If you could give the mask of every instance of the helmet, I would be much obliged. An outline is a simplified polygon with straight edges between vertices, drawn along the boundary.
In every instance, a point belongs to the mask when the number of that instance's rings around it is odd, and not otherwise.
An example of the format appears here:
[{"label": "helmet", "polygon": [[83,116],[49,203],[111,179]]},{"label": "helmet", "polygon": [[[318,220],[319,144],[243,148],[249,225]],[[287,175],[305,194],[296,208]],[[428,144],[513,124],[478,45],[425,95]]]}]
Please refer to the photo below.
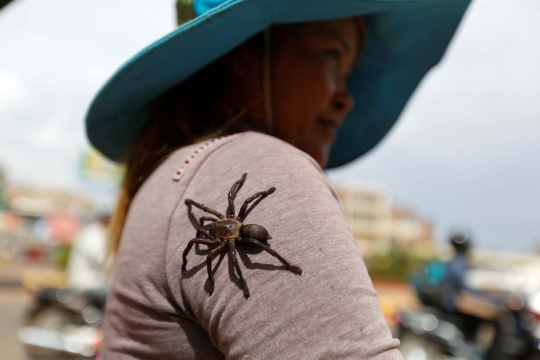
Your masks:
[{"label": "helmet", "polygon": [[471,247],[471,241],[468,229],[461,227],[457,227],[459,228],[454,229],[450,237],[450,243],[454,248],[456,252],[461,253],[467,253]]}]

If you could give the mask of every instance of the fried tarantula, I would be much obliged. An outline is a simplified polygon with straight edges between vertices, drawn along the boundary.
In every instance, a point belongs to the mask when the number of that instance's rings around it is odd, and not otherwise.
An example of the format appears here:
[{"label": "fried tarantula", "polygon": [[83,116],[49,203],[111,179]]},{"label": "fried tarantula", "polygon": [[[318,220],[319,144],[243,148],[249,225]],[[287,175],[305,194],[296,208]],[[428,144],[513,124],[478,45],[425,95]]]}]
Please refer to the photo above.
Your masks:
[{"label": "fried tarantula", "polygon": [[[242,283],[244,295],[246,299],[250,296],[249,288],[243,276],[236,257],[236,243],[254,245],[262,249],[278,259],[289,270],[300,275],[302,272],[301,268],[293,265],[268,246],[263,243],[272,238],[263,226],[255,224],[242,224],[246,216],[246,211],[249,204],[257,199],[261,199],[271,194],[275,191],[274,187],[257,193],[245,200],[237,216],[235,218],[235,211],[234,202],[236,195],[242,186],[248,173],[244,173],[241,179],[235,182],[228,194],[228,218],[217,211],[209,208],[190,199],[185,199],[185,204],[194,206],[208,213],[215,215],[218,219],[211,217],[204,216],[199,219],[200,227],[197,231],[196,238],[190,240],[183,253],[183,261],[182,270],[186,271],[187,256],[194,243],[210,246],[216,246],[208,254],[206,260],[208,275],[210,283],[210,295],[212,295],[214,288],[214,281],[211,264],[212,258],[222,250],[228,246],[229,255]],[[204,221],[211,221],[211,224],[204,225]]]}]

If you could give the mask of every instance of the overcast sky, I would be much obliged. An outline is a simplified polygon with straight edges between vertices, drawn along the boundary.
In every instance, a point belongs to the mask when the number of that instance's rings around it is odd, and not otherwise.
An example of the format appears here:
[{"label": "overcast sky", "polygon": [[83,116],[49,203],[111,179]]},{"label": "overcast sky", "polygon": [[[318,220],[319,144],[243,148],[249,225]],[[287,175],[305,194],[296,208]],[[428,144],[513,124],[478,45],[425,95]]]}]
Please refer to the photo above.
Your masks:
[{"label": "overcast sky", "polygon": [[[386,139],[370,154],[348,166],[329,173],[334,182],[351,181],[385,183],[398,203],[411,207],[435,223],[439,240],[444,239],[452,226],[466,225],[471,228],[478,244],[488,248],[528,251],[540,237],[540,45],[539,0],[475,0],[443,61],[422,83],[397,125]],[[174,0],[17,0],[0,12],[0,166],[5,169],[10,183],[93,192],[105,199],[112,194],[112,187],[93,184],[80,180],[79,169],[81,155],[88,147],[84,134],[83,119],[91,99],[108,77],[126,60],[151,42],[166,34],[174,28]]]}]

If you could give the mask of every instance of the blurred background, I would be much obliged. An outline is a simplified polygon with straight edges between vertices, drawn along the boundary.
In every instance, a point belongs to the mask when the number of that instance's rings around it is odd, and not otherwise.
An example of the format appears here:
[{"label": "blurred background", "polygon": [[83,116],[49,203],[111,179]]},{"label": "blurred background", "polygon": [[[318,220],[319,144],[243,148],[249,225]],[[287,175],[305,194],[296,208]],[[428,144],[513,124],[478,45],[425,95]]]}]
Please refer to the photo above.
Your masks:
[{"label": "blurred background", "polygon": [[[534,338],[540,311],[540,166],[540,22],[540,3],[536,0],[474,0],[441,64],[429,73],[409,103],[398,124],[378,147],[353,164],[329,172],[342,200],[354,234],[380,296],[381,307],[398,337],[407,332],[418,335],[418,346],[405,358],[422,360],[437,358],[425,348],[442,346],[432,332],[444,322],[437,313],[425,310],[419,296],[418,280],[455,256],[448,239],[456,228],[466,228],[472,244],[470,262],[474,268],[466,274],[468,287],[493,297],[513,294],[521,312],[527,310],[525,331]],[[4,359],[26,359],[25,349],[33,354],[61,358],[53,353],[38,351],[41,345],[62,348],[91,358],[98,346],[102,306],[100,267],[87,265],[100,262],[100,244],[89,248],[84,242],[99,244],[106,230],[106,220],[114,204],[122,170],[90,148],[85,136],[83,119],[93,97],[112,73],[128,58],[175,28],[174,0],[12,0],[0,2],[0,343]],[[51,302],[59,302],[83,317],[81,324],[61,311],[42,312]],[[445,349],[447,358],[482,358],[478,351],[459,355]],[[70,322],[69,337],[60,339],[56,331]],[[78,296],[58,290],[43,292],[44,288],[80,290]],[[480,331],[489,339],[490,330]],[[474,340],[480,349],[483,341]],[[456,332],[449,339],[460,338]]]}]

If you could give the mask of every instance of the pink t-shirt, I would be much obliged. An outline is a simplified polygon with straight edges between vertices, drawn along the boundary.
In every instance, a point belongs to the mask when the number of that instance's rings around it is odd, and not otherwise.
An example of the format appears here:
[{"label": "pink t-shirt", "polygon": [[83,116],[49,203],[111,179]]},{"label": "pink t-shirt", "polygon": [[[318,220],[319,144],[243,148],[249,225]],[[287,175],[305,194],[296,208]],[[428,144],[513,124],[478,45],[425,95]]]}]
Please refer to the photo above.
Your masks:
[{"label": "pink t-shirt", "polygon": [[[373,287],[335,192],[326,175],[311,157],[279,139],[253,132],[246,132],[183,148],[172,154],[143,185],[131,206],[122,237],[104,324],[104,338],[101,354],[102,360],[153,359],[342,359],[397,360],[402,358],[385,322]],[[238,261],[252,295],[245,299],[236,273],[226,250],[212,260],[215,276],[215,291],[209,296],[206,264],[207,246],[195,245],[188,256],[187,271],[182,271],[182,254],[189,240],[195,238],[199,217],[210,215],[195,207],[189,209],[184,200],[190,198],[224,214],[228,205],[227,196],[232,185],[244,174],[249,174],[235,201],[236,213],[245,199],[257,192],[275,187],[276,191],[259,202],[249,213],[245,222],[264,226],[272,237],[268,242],[275,251],[304,270],[301,276],[290,272],[273,256],[252,246],[238,245]]]}]

